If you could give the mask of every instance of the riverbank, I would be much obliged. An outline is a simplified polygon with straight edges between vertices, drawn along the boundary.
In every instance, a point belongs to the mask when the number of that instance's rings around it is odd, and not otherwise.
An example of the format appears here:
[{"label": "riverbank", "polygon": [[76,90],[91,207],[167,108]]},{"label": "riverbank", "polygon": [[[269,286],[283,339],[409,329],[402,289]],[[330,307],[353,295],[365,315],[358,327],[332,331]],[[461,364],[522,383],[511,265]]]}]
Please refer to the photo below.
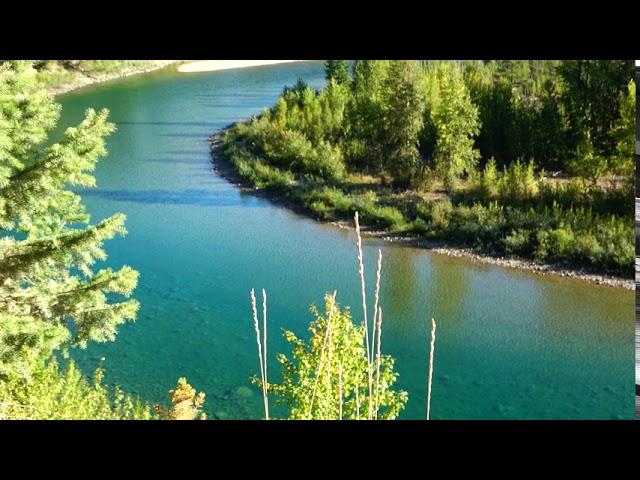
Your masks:
[{"label": "riverbank", "polygon": [[[530,271],[542,275],[554,275],[576,279],[592,283],[631,290],[635,289],[635,283],[633,279],[594,273],[584,269],[568,268],[562,265],[550,264],[544,264],[520,258],[499,257],[477,252],[471,249],[452,246],[443,241],[436,241],[402,233],[396,233],[364,226],[362,230],[364,235],[382,239],[389,242],[400,243],[410,246],[428,249],[435,253],[449,256],[465,258],[475,262],[503,267]],[[353,228],[351,222],[342,220],[323,220],[300,204],[285,195],[271,190],[258,188],[242,178],[234,166],[224,155],[222,151],[222,135],[231,126],[216,133],[210,139],[211,155],[214,170],[221,176],[238,187],[241,191],[267,199],[272,202],[312,219],[333,225],[341,229],[348,229]]]},{"label": "riverbank", "polygon": [[61,84],[53,84],[47,88],[48,92],[54,96],[60,95],[66,93],[91,85],[139,74],[146,73],[164,68],[172,64],[182,62],[178,60],[152,60],[148,61],[142,61],[136,65],[127,65],[122,70],[106,73],[93,75],[79,70],[73,71],[65,71],[66,76],[61,79]]},{"label": "riverbank", "polygon": [[305,60],[202,60],[198,61],[188,61],[178,66],[177,71],[183,73],[207,72],[212,71],[234,69],[277,64],[284,63],[299,62]]}]

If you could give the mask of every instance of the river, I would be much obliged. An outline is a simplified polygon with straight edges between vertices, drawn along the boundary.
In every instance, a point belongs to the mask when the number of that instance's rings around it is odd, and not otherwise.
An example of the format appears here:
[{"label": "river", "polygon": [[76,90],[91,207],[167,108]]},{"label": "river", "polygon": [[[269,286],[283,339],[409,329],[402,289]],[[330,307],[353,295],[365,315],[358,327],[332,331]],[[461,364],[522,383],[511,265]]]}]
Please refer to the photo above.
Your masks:
[{"label": "river", "polygon": [[[351,306],[356,320],[361,321],[361,304],[353,232],[318,223],[257,197],[245,194],[212,171],[207,138],[217,129],[257,113],[274,102],[284,86],[302,78],[315,88],[324,85],[323,64],[317,61],[182,75],[168,69],[86,88],[61,96],[63,127],[79,122],[86,108],[109,108],[118,129],[108,140],[109,155],[96,167],[97,188],[81,192],[94,222],[120,211],[127,215],[128,236],[107,242],[108,266],[130,265],[142,273],[135,295],[142,305],[137,321],[121,326],[117,341],[71,352],[83,370],[90,374],[105,356],[106,381],[153,402],[168,403],[168,392],[182,375],[199,391],[206,392],[205,409],[210,418],[258,419],[262,415],[261,393],[248,379],[259,372],[249,295],[250,289],[267,289],[269,304],[269,371],[271,380],[277,380],[276,352],[289,352],[280,332],[286,328],[303,337],[311,318],[309,306],[322,303],[323,293],[336,290],[338,304]],[[471,262],[367,238],[364,243],[366,277],[372,298],[377,248],[383,251],[381,302],[384,313],[382,351],[395,357],[398,385],[409,393],[409,401],[400,418],[424,418],[428,353],[428,322],[433,316],[438,323],[431,414],[433,419],[533,418],[537,419],[632,418],[634,414],[634,292]]]}]

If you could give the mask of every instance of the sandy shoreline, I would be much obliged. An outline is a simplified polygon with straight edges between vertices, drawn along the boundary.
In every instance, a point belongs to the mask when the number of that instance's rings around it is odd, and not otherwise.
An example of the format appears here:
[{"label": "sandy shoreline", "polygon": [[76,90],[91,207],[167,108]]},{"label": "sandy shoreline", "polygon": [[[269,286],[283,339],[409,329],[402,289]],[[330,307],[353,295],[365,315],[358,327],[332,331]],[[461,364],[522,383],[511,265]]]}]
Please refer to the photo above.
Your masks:
[{"label": "sandy shoreline", "polygon": [[283,63],[298,62],[305,60],[202,60],[198,61],[188,61],[180,65],[176,71],[184,73],[204,72],[222,70],[234,69],[277,64]]},{"label": "sandy shoreline", "polygon": [[234,69],[285,63],[306,61],[304,60],[212,60],[196,61],[174,60],[156,60],[151,64],[141,68],[135,68],[111,74],[103,75],[96,77],[85,76],[76,78],[71,82],[61,86],[48,88],[49,93],[54,96],[64,94],[84,87],[134,75],[151,72],[152,71],[161,69],[177,63],[177,71],[183,73],[190,73]]},{"label": "sandy shoreline", "polygon": [[[543,264],[524,259],[499,257],[475,252],[470,249],[451,246],[444,242],[434,241],[422,238],[376,230],[369,228],[363,228],[362,233],[366,236],[375,237],[386,241],[429,250],[437,254],[464,258],[473,262],[527,271],[541,275],[551,275],[575,279],[600,285],[631,290],[635,290],[635,280],[631,278],[626,278],[594,273],[578,269],[567,268],[561,265]],[[332,225],[341,229],[352,229],[353,225],[349,221],[339,220],[325,221],[319,220],[299,205],[279,195],[259,189],[242,180],[231,164],[219,153],[220,143],[219,137],[225,129],[214,134],[210,139],[211,157],[214,170],[221,176],[244,192],[263,198],[289,209],[299,214],[323,223]]]}]

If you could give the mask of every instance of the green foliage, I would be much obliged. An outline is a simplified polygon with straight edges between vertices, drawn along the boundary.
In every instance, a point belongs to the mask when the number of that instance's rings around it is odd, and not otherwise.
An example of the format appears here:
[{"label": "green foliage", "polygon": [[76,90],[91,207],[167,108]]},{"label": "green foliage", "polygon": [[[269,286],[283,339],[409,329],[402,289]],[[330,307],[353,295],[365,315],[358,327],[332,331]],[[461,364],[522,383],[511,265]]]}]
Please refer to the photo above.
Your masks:
[{"label": "green foliage", "polygon": [[0,227],[2,231],[0,242],[0,373],[6,373],[10,368],[26,371],[26,360],[34,355],[45,358],[70,338],[75,345],[84,346],[88,340],[103,341],[114,340],[118,324],[135,318],[138,306],[134,299],[113,303],[113,294],[129,297],[137,282],[138,273],[126,266],[117,271],[109,269],[94,270],[95,263],[107,257],[102,245],[104,241],[125,232],[123,215],[117,214],[94,225],[85,226],[89,219],[79,197],[69,187],[91,187],[96,183],[92,173],[98,158],[106,154],[104,140],[115,128],[107,120],[107,113],[89,110],[79,126],[66,129],[62,142],[49,144],[46,138],[57,122],[60,109],[37,82],[36,73],[29,62],[9,62],[0,65],[0,199]]},{"label": "green foliage", "polygon": [[633,219],[608,214],[597,215],[582,206],[564,208],[554,201],[551,206],[535,203],[529,205],[507,206],[494,201],[486,206],[480,203],[464,204],[452,204],[449,200],[424,202],[418,206],[417,211],[419,231],[433,238],[446,239],[458,244],[471,246],[481,251],[501,255],[513,255],[548,262],[562,263],[595,269],[625,276],[631,276],[635,248],[633,237]]},{"label": "green foliage", "polygon": [[576,150],[575,155],[569,162],[569,167],[572,173],[582,177],[591,181],[594,186],[598,180],[608,171],[608,163],[607,158],[597,153],[593,146],[589,133],[588,132],[584,138],[578,146]]},{"label": "green foliage", "polygon": [[348,132],[347,139],[349,156],[347,161],[351,166],[374,172],[380,171],[384,165],[383,138],[385,115],[385,94],[384,87],[389,68],[389,61],[362,60],[356,60],[353,69],[353,78],[350,101],[347,106],[347,114]]},{"label": "green foliage", "polygon": [[416,61],[398,61],[390,61],[389,71],[384,83],[384,116],[383,137],[384,141],[383,150],[385,158],[385,169],[390,172],[396,185],[407,186],[413,183],[420,169],[420,157],[418,149],[419,135],[423,127],[423,118],[424,102],[421,78],[421,71]]},{"label": "green foliage", "polygon": [[102,420],[140,420],[156,418],[150,406],[142,403],[139,398],[134,399],[117,388],[112,392],[102,384],[104,373],[102,368],[96,369],[92,384],[88,382],[71,360],[63,372],[54,357],[46,364],[42,363],[32,366],[28,377],[15,372],[10,373],[0,384],[0,419],[65,420],[93,419]]},{"label": "green foliage", "polygon": [[348,61],[344,60],[327,60],[325,64],[326,79],[328,83],[333,81],[338,84],[346,84],[350,81],[349,72],[349,65]]},{"label": "green foliage", "polygon": [[612,166],[611,170],[616,173],[630,179],[634,177],[635,165],[634,158],[636,135],[636,87],[635,83],[632,79],[628,85],[627,91],[621,92],[619,97],[620,123],[613,132],[613,136],[616,142],[615,150],[615,154],[612,159]]},{"label": "green foliage", "polygon": [[633,60],[568,60],[561,63],[558,69],[562,82],[563,88],[561,100],[566,115],[567,127],[567,140],[573,152],[588,136],[596,154],[608,157],[615,153],[615,138],[612,134],[612,128],[618,124],[620,117],[620,109],[619,98],[621,93],[627,90],[629,82],[633,77]]},{"label": "green foliage", "polygon": [[[396,61],[356,60],[351,83],[330,78],[326,88],[317,93],[300,80],[293,88],[286,88],[274,106],[258,118],[232,127],[225,138],[225,152],[242,176],[254,186],[274,189],[324,220],[347,219],[359,210],[363,225],[438,238],[491,253],[567,263],[627,275],[631,266],[632,156],[635,131],[635,91],[626,74],[627,62],[509,61]],[[439,177],[448,191],[448,200],[424,201],[435,196],[424,193],[440,186]],[[568,179],[554,171],[547,179],[545,168],[576,175]],[[612,172],[624,178],[610,182]],[[481,157],[482,169],[475,167]]]},{"label": "green foliage", "polygon": [[[533,160],[525,164],[519,160],[508,166],[498,180],[498,194],[500,198],[512,203],[529,199],[535,197],[538,192],[538,180],[535,174]],[[484,179],[485,183],[489,182],[493,172],[484,170],[489,174],[489,178]]]},{"label": "green foliage", "polygon": [[[395,419],[404,407],[408,398],[407,392],[393,388],[398,376],[393,369],[394,362],[391,356],[381,355],[379,388],[376,394],[375,383],[371,397],[368,390],[368,370],[367,355],[364,342],[364,327],[354,325],[349,310],[332,304],[331,296],[325,295],[325,311],[321,314],[314,305],[310,310],[315,319],[309,327],[310,337],[308,341],[304,341],[288,330],[283,335],[292,348],[291,357],[279,353],[277,359],[282,367],[282,381],[278,384],[269,384],[269,391],[277,398],[276,403],[288,406],[290,419],[339,419],[341,409],[343,419],[366,419],[370,400],[378,419]],[[253,382],[260,385],[260,380],[254,377]]]},{"label": "green foliage", "polygon": [[436,68],[430,101],[430,121],[435,132],[436,142],[434,154],[434,159],[436,170],[450,190],[454,188],[457,178],[462,174],[472,172],[480,155],[474,147],[474,138],[479,132],[480,124],[478,118],[478,109],[473,103],[464,82],[461,69],[448,63],[442,63]]}]

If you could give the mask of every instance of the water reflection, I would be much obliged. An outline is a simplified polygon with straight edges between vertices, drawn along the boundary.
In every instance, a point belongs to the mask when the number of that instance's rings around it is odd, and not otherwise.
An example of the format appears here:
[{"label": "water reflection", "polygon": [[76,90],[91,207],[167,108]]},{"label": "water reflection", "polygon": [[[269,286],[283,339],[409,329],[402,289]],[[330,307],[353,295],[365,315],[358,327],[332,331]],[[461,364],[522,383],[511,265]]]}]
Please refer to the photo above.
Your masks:
[{"label": "water reflection", "polygon": [[443,255],[437,254],[431,254],[429,258],[430,275],[429,284],[431,292],[430,299],[435,305],[434,316],[440,319],[446,319],[449,326],[459,324],[459,319],[461,316],[461,312],[465,307],[466,300],[469,296],[470,292],[470,284],[468,276],[469,265],[463,266],[460,262]]}]

